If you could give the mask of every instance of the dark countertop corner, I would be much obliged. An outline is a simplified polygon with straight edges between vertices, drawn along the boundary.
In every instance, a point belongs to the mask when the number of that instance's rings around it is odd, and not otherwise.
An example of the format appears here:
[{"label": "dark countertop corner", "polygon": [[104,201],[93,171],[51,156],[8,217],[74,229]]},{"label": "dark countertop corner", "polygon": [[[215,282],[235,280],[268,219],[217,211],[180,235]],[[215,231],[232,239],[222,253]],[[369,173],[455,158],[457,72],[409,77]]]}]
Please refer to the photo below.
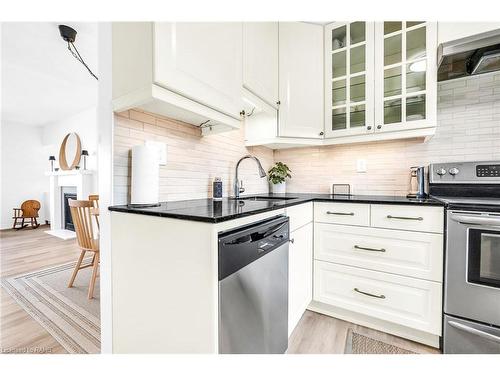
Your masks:
[{"label": "dark countertop corner", "polygon": [[[445,204],[435,199],[417,199],[400,196],[360,195],[345,195],[290,193],[284,194],[257,194],[250,197],[257,197],[256,201],[242,195],[241,199],[225,198],[221,200],[201,199],[167,202],[161,202],[159,206],[153,207],[131,207],[126,205],[109,206],[110,211],[138,214],[212,223],[217,223],[300,204],[313,201],[330,202],[342,202],[376,204],[394,204],[440,206]],[[265,197],[274,198],[271,200],[257,200]]]}]

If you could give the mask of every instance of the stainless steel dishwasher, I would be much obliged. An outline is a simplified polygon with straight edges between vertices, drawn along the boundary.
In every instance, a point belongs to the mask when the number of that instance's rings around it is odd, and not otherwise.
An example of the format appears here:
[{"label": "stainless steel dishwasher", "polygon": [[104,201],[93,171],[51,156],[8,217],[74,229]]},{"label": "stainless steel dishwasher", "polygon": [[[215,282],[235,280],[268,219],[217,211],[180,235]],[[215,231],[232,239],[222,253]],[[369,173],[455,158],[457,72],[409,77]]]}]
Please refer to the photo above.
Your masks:
[{"label": "stainless steel dishwasher", "polygon": [[219,233],[218,257],[219,287],[219,353],[285,353],[288,345],[288,257],[289,223],[287,217],[279,216],[267,220],[226,232]]}]

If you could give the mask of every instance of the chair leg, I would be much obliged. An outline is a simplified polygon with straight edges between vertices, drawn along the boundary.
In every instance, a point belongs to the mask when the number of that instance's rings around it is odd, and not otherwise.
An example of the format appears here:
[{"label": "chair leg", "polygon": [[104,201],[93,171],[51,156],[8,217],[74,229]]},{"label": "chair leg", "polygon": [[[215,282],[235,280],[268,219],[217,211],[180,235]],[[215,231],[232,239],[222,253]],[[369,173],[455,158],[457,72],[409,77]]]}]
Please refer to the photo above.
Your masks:
[{"label": "chair leg", "polygon": [[79,270],[85,254],[87,252],[83,250],[82,250],[79,258],[76,265],[71,278],[68,284],[68,288],[70,288],[72,287],[77,274]]},{"label": "chair leg", "polygon": [[94,290],[97,273],[99,265],[99,254],[100,253],[96,252],[93,264],[93,269],[91,279],[89,284],[88,299],[92,299]]},{"label": "chair leg", "polygon": [[12,229],[16,229],[17,223],[18,218],[16,216],[14,219],[14,223]]},{"label": "chair leg", "polygon": [[36,218],[34,218],[35,228],[38,228],[40,224],[38,223]]}]

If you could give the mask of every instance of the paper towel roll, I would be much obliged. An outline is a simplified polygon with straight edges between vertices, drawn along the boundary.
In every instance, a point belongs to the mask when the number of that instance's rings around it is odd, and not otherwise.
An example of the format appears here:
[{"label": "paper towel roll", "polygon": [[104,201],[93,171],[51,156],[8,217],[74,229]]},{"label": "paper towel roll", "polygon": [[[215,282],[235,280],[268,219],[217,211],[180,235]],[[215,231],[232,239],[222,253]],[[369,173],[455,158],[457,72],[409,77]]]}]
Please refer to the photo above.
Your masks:
[{"label": "paper towel roll", "polygon": [[159,203],[159,166],[158,153],[156,149],[142,145],[132,147],[132,161],[131,184],[131,204],[136,205],[154,205]]}]

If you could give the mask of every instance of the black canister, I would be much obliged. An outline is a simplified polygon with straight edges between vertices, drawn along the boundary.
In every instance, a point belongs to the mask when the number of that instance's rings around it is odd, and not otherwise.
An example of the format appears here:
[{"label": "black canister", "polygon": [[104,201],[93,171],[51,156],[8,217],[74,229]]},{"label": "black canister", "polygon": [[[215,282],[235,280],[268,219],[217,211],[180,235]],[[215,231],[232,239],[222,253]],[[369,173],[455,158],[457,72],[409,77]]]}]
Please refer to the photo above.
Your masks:
[{"label": "black canister", "polygon": [[222,181],[220,177],[216,177],[213,182],[213,199],[218,199],[218,200],[222,199],[222,193],[223,189],[222,185]]}]

